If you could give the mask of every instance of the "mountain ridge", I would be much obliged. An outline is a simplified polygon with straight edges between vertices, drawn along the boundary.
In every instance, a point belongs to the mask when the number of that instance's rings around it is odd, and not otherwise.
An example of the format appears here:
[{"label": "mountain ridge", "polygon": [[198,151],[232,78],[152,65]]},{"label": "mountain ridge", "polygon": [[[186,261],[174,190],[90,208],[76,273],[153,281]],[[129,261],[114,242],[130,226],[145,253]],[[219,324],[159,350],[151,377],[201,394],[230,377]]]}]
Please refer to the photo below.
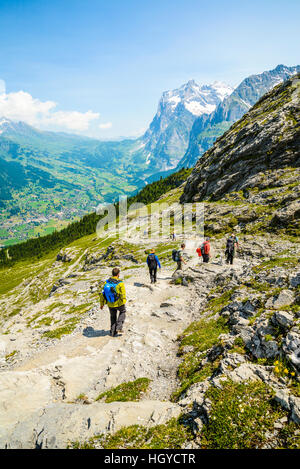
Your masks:
[{"label": "mountain ridge", "polygon": [[[131,195],[148,183],[165,176],[182,167],[192,167],[199,155],[199,147],[203,151],[212,145],[216,137],[224,133],[234,121],[225,119],[235,119],[246,111],[250,105],[261,93],[261,87],[267,87],[291,73],[300,67],[287,67],[279,64],[270,76],[268,72],[246,78],[236,89],[232,90],[220,82],[201,86],[191,80],[175,90],[164,92],[158,106],[158,110],[145,135],[137,139],[113,141],[102,141],[70,134],[41,131],[21,122],[15,123],[4,118],[0,119],[0,212],[3,222],[0,232],[1,243],[10,244],[29,237],[40,235],[59,229],[67,223],[95,209],[99,203],[115,201],[119,195]],[[196,113],[212,110],[209,106],[217,106],[211,114],[203,113],[200,117],[187,110],[190,105]],[[259,90],[250,86],[253,80],[259,83]],[[202,133],[202,143],[197,141],[199,132]]]},{"label": "mountain ridge", "polygon": [[161,170],[168,170],[175,167],[186,149],[188,136],[194,121],[197,116],[211,113],[221,101],[233,91],[233,88],[221,82],[215,82],[210,85],[198,85],[194,80],[190,80],[179,88],[171,91],[167,91],[163,93],[158,105],[158,110],[142,139],[147,157],[147,163]]},{"label": "mountain ridge", "polygon": [[[300,117],[300,75],[298,74],[274,88],[262,97],[239,121],[232,125],[198,161],[186,183],[180,202],[210,201],[218,206],[218,200],[236,201],[236,206],[232,210],[231,216],[234,226],[254,227],[259,215],[265,214],[265,222],[260,226],[262,230],[275,231],[284,230],[294,236],[299,236],[299,229],[300,207],[299,203],[300,129],[299,125]],[[213,229],[217,230],[218,221]]]},{"label": "mountain ridge", "polygon": [[293,75],[300,72],[300,65],[291,67],[283,65],[279,65],[275,68],[257,75],[252,75],[246,78],[234,89],[233,93],[222,102],[218,106],[209,116],[202,116],[195,120],[190,135],[188,148],[178,167],[186,166],[189,167],[193,166],[201,155],[211,147],[217,137],[221,136],[233,123],[239,119],[267,92],[279,83],[289,78]]}]

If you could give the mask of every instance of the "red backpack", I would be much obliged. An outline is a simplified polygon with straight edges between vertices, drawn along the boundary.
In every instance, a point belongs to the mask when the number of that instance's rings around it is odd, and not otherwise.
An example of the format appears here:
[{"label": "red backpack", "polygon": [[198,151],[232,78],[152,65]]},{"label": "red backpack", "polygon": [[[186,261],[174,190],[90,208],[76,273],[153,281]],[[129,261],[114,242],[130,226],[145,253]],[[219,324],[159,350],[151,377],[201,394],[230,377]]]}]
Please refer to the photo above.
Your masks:
[{"label": "red backpack", "polygon": [[206,240],[203,244],[202,249],[202,256],[203,254],[208,255],[210,251],[210,243],[207,241]]}]

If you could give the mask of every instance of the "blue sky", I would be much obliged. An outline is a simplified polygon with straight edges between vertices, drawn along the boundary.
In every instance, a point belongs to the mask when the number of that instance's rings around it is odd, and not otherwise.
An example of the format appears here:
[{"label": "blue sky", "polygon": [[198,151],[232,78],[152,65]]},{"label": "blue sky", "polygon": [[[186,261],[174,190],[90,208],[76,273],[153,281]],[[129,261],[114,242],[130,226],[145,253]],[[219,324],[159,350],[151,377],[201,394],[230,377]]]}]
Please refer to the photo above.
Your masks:
[{"label": "blue sky", "polygon": [[221,0],[159,0],[129,0],[125,1],[115,0],[106,1],[98,0],[0,0],[0,105],[2,92],[3,109],[8,112],[18,105],[22,110],[21,117],[37,127],[78,132],[103,138],[134,135],[140,133],[148,126],[156,111],[159,98],[164,90],[176,88],[190,79],[194,79],[200,84],[220,80],[235,86],[248,75],[270,69],[281,63],[291,66],[299,64],[300,36],[299,20],[300,16],[300,0],[255,0],[249,1]]}]

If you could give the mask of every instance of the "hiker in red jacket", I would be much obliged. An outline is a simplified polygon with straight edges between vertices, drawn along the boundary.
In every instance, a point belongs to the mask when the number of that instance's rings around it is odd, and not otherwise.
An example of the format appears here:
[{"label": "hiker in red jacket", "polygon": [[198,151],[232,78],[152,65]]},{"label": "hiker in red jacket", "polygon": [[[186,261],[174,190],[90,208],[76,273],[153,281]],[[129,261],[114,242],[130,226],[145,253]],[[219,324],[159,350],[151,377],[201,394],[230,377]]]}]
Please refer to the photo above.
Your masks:
[{"label": "hiker in red jacket", "polygon": [[203,262],[208,263],[210,258],[210,239],[207,237],[200,247],[195,251],[198,253],[198,256],[203,258]]}]

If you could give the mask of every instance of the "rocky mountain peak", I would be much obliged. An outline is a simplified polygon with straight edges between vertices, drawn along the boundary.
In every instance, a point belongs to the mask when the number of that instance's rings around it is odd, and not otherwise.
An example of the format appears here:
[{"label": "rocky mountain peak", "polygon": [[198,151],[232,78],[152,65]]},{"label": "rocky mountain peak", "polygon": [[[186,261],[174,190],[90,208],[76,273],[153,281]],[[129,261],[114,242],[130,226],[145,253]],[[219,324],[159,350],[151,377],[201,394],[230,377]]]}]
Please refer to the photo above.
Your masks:
[{"label": "rocky mountain peak", "polygon": [[210,114],[223,99],[231,94],[233,90],[230,86],[222,82],[216,81],[214,83],[206,85],[198,85],[195,80],[190,80],[179,88],[169,91],[164,92],[159,103],[158,114],[160,114],[165,110],[174,112],[179,104],[185,107],[187,111],[196,116],[204,114]]},{"label": "rocky mountain peak", "polygon": [[270,227],[284,227],[294,233],[298,230],[300,212],[299,197],[299,177],[300,155],[299,151],[300,143],[300,130],[298,124],[300,117],[300,74],[276,87],[259,100],[257,104],[225,133],[198,161],[185,187],[181,202],[199,201],[208,200],[213,201],[243,193],[237,196],[241,203],[248,199],[269,207],[273,215],[269,220]]},{"label": "rocky mountain peak", "polygon": [[264,72],[260,74],[250,76],[244,79],[233,91],[228,97],[228,95],[219,103],[214,111],[208,116],[205,114],[198,116],[195,120],[189,136],[189,143],[187,151],[177,167],[190,167],[194,166],[199,157],[205,153],[213,144],[218,136],[219,137],[235,122],[239,119],[266,93],[274,87],[298,73],[300,73],[300,66],[288,67],[284,65],[278,65],[275,69]]},{"label": "rocky mountain peak", "polygon": [[203,115],[207,115],[213,112],[219,103],[234,90],[230,86],[220,82],[216,82],[210,85],[198,85],[195,80],[190,80],[178,88],[173,90],[165,91],[160,99],[157,112],[147,131],[143,137],[143,144],[149,167],[156,167],[160,170],[167,170],[175,167],[184,154],[188,145],[189,134],[196,118]]},{"label": "rocky mountain peak", "polygon": [[20,121],[14,121],[9,119],[5,117],[0,117],[0,135],[3,136],[21,135],[22,136],[30,136],[34,134],[39,134],[42,132],[32,127],[24,122]]},{"label": "rocky mountain peak", "polygon": [[14,123],[10,120],[4,117],[1,117],[0,120],[0,134],[2,134],[6,133],[9,129],[13,129],[14,127]]}]

